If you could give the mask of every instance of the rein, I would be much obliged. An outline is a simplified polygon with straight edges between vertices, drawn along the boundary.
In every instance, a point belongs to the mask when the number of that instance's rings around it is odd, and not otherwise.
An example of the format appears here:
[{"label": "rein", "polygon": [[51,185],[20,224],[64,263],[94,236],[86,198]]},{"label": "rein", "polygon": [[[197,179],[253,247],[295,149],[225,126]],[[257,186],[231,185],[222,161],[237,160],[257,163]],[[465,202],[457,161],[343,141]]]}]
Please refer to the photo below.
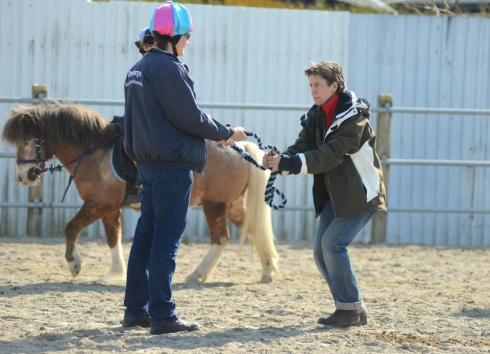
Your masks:
[{"label": "rein", "polygon": [[83,153],[74,159],[69,162],[66,166],[71,164],[77,162],[72,174],[70,174],[69,181],[62,198],[61,202],[63,202],[66,196],[68,190],[80,166],[83,159],[98,149],[104,146],[123,134],[123,132],[120,132],[98,146],[96,147],[92,147],[83,152]]},{"label": "rein", "polygon": [[[274,187],[274,183],[279,172],[275,172],[270,174],[266,187],[264,198],[265,203],[270,207],[276,210],[282,209],[286,206],[287,200],[285,196],[281,191]],[[240,154],[244,160],[250,162],[258,168],[264,171],[268,170],[258,163],[253,157],[242,149],[238,147],[234,141],[232,141],[230,147],[232,148]],[[245,131],[245,135],[252,136],[256,139],[258,147],[262,150],[270,149],[274,151],[279,154],[280,152],[276,146],[272,145],[264,145],[258,135],[252,132]],[[276,194],[280,196],[282,200],[282,204],[278,205],[273,204],[274,194]]]}]

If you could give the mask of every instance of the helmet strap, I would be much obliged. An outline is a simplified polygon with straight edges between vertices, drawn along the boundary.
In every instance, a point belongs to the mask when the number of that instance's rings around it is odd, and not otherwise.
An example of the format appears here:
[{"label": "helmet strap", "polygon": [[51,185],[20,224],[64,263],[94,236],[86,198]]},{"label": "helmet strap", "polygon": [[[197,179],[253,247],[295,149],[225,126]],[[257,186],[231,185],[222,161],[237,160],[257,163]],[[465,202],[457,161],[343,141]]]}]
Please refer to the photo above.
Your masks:
[{"label": "helmet strap", "polygon": [[180,41],[181,35],[177,35],[173,37],[171,37],[171,41],[172,45],[173,53],[175,56],[178,56],[178,53],[176,48],[176,44]]},{"label": "helmet strap", "polygon": [[172,43],[173,53],[175,56],[178,56],[178,54],[175,44]]}]

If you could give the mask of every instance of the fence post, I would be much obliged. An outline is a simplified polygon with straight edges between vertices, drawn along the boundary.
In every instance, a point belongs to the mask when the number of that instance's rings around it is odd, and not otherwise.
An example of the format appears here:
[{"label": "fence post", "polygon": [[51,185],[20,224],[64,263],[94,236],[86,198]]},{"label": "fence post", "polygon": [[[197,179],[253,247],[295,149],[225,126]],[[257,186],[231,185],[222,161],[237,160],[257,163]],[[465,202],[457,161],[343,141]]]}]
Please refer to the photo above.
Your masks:
[{"label": "fence post", "polygon": [[[383,112],[377,114],[376,152],[380,158],[390,158],[390,137],[392,112]],[[387,225],[387,214],[383,212],[384,213],[377,213],[373,218],[371,232],[371,243],[374,244],[384,243],[386,241]],[[391,107],[393,106],[393,98],[392,94],[378,94],[378,107],[382,108]],[[388,190],[389,172],[389,165],[383,163],[382,167],[384,182],[387,191]]]},{"label": "fence post", "polygon": [[[26,234],[29,236],[36,236],[40,237],[42,232],[42,208],[28,208],[27,219],[27,227]],[[29,187],[29,193],[28,202],[43,202],[43,189],[42,176],[39,183],[39,184],[33,187]],[[36,84],[32,84],[32,97],[37,98],[48,97],[47,86]]]}]

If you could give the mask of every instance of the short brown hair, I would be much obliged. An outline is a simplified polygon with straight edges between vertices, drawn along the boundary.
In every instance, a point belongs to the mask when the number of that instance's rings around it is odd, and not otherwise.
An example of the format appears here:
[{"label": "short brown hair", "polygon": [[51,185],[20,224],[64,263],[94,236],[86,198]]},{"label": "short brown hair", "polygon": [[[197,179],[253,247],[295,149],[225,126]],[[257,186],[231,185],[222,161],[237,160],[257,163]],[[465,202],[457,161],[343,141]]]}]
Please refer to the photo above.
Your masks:
[{"label": "short brown hair", "polygon": [[338,82],[338,87],[336,93],[341,93],[347,89],[343,73],[342,67],[338,64],[334,62],[330,61],[323,61],[314,64],[308,67],[304,71],[307,77],[315,75],[324,78],[330,87],[334,82]]}]

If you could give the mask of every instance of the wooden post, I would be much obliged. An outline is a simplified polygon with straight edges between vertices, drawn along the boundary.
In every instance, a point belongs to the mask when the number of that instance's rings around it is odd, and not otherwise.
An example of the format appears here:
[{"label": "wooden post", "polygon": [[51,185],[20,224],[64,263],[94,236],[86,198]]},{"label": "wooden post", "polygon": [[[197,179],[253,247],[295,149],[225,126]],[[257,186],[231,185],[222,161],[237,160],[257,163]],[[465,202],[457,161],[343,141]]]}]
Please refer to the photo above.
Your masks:
[{"label": "wooden post", "polygon": [[[41,237],[42,229],[42,208],[28,208],[27,219],[27,227],[26,234],[29,236],[36,236]],[[39,184],[33,187],[29,187],[29,202],[43,202],[43,191],[42,176],[39,183]],[[47,90],[47,86],[36,84],[32,84],[32,98],[42,98],[48,96]]]},{"label": "wooden post", "polygon": [[[377,114],[376,151],[381,160],[390,158],[390,137],[392,112],[383,112]],[[378,213],[373,217],[371,233],[371,243],[374,244],[384,243],[386,241],[387,227],[387,214],[383,212],[384,213]],[[378,107],[382,108],[391,107],[393,106],[393,96],[390,94],[378,94]],[[383,177],[386,190],[388,190],[389,172],[389,165],[386,164],[382,164]]]}]

